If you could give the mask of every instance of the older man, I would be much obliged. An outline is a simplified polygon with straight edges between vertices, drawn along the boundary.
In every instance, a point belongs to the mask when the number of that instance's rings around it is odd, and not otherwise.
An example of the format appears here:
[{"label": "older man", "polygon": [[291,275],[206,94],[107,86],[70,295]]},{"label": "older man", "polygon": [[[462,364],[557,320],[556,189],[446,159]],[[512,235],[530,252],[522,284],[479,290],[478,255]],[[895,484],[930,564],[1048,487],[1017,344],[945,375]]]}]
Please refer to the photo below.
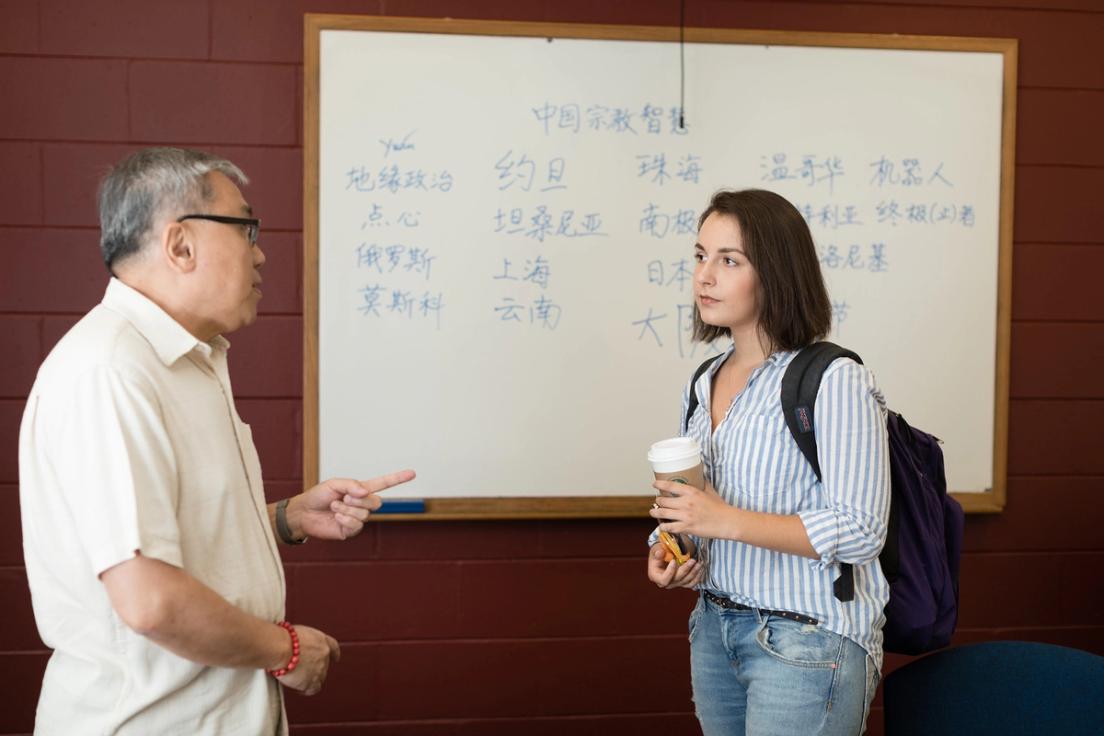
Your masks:
[{"label": "older man", "polygon": [[357,535],[369,513],[380,505],[375,492],[413,478],[410,470],[363,482],[334,478],[278,504],[266,505],[259,462],[250,430],[236,412],[227,367],[227,334],[255,321],[265,257],[257,243],[259,224],[235,182],[246,183],[246,176],[230,161],[199,152],[157,147],[134,153],[105,177],[100,194],[103,257],[112,276],[104,298],[57,345],[42,366],[27,403],[20,434],[20,495],[27,571],[39,633],[54,652],[46,669],[37,714],[37,734],[286,734],[280,684],[311,695],[319,690],[339,650],[336,641],[319,630],[284,622],[285,582],[276,540],[292,545],[308,538],[342,539]]}]

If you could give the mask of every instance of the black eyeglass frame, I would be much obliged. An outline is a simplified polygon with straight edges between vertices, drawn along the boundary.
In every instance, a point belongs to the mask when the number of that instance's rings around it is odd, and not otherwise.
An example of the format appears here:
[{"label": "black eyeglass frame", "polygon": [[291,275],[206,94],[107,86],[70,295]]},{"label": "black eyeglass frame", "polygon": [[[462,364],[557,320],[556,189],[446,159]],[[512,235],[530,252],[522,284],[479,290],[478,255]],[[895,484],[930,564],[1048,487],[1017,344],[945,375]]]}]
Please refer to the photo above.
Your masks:
[{"label": "black eyeglass frame", "polygon": [[247,235],[251,246],[255,246],[257,242],[261,219],[207,214],[188,214],[177,218],[176,222],[182,222],[186,220],[193,219],[206,220],[226,224],[244,225],[247,226]]}]

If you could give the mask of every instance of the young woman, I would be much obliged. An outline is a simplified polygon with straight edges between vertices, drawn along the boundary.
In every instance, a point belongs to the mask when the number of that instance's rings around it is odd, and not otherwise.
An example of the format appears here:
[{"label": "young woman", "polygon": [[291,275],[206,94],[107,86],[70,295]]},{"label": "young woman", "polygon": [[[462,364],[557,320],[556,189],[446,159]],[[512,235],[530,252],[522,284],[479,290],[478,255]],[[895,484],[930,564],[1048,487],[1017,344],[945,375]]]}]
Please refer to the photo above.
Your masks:
[{"label": "young woman", "polygon": [[[720,191],[700,218],[694,279],[694,339],[707,342],[728,335],[733,345],[683,394],[683,427],[690,391],[696,391],[700,406],[689,420],[688,434],[700,443],[708,483],[703,490],[658,480],[654,486],[663,493],[652,512],[661,530],[691,536],[699,559],[680,566],[665,560],[662,544],[651,546],[647,577],[661,588],[696,587],[701,593],[689,621],[693,696],[704,735],[797,736],[862,734],[882,666],[881,631],[889,587],[876,560],[885,540],[889,503],[889,473],[884,401],[868,369],[846,358],[833,362],[824,374],[814,411],[822,484],[790,435],[780,405],[780,385],[786,367],[800,349],[827,336],[832,311],[812,239],[802,215],[782,197],[764,190]],[[840,562],[854,565],[855,598],[844,604],[832,594]]]}]

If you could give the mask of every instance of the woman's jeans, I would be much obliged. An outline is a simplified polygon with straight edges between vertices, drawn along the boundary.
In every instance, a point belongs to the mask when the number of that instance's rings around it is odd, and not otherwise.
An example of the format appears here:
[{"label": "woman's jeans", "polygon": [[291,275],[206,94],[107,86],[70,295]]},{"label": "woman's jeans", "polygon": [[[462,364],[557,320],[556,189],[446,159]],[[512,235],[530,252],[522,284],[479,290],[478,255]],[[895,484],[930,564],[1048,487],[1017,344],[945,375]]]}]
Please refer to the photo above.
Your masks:
[{"label": "woman's jeans", "polygon": [[822,628],[754,610],[725,609],[701,596],[690,618],[691,672],[696,713],[705,736],[857,736],[865,731],[867,714],[880,677],[872,660],[857,643]]}]

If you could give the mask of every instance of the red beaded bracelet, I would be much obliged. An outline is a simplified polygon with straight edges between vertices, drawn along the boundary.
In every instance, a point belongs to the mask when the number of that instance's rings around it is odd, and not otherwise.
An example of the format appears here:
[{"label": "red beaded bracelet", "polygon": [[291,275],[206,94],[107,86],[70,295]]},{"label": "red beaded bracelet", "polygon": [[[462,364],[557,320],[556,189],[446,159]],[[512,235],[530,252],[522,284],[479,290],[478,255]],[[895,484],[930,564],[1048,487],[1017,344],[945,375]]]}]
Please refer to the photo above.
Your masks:
[{"label": "red beaded bracelet", "polygon": [[279,622],[277,625],[283,628],[288,632],[291,639],[292,647],[292,654],[290,659],[284,667],[272,670],[266,670],[266,672],[278,678],[286,675],[292,672],[297,666],[299,662],[300,645],[298,635],[293,626],[287,620]]}]

